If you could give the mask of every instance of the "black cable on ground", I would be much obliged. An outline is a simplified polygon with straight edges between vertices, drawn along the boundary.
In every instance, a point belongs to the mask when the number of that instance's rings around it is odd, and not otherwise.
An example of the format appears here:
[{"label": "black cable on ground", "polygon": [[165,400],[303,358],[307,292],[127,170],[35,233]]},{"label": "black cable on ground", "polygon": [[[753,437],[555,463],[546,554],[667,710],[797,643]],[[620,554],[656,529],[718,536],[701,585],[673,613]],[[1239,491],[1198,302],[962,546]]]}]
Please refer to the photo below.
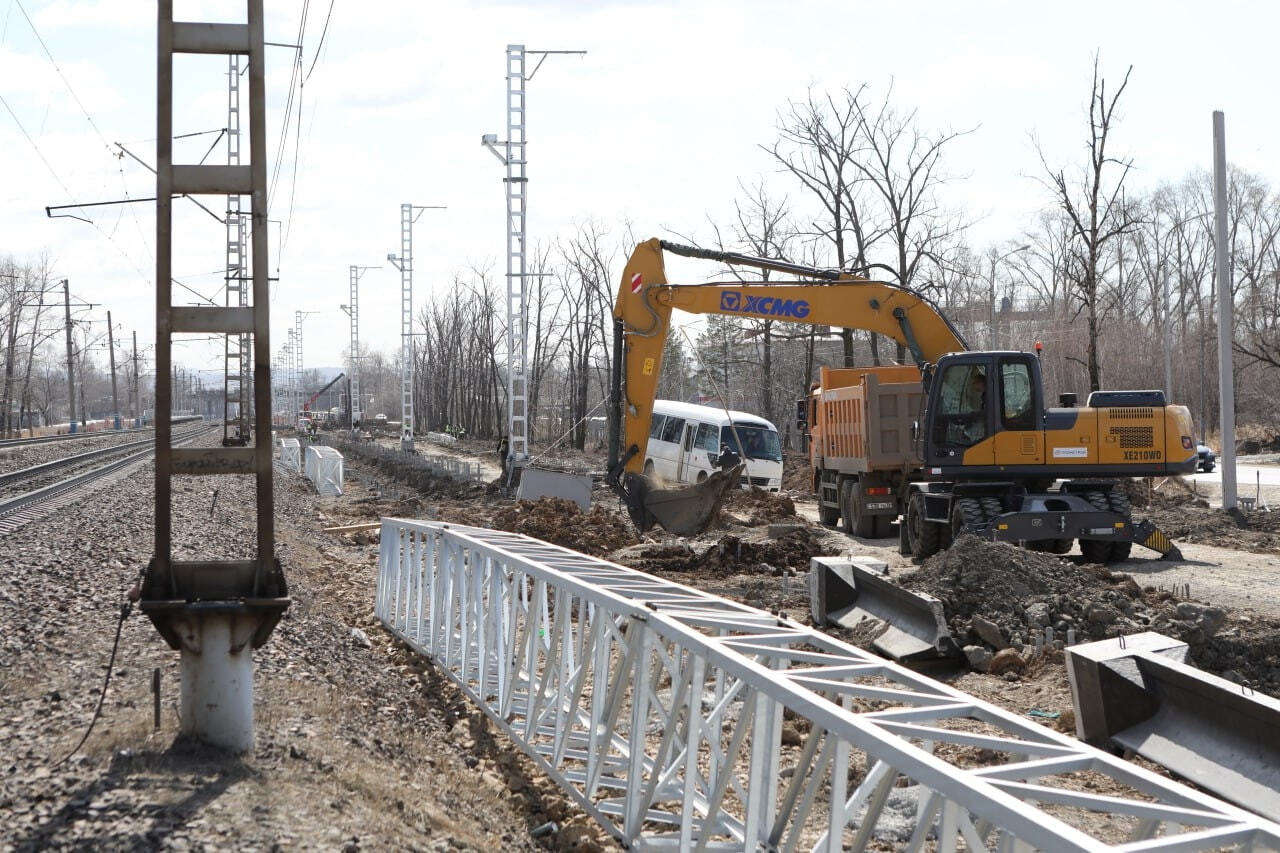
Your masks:
[{"label": "black cable on ground", "polygon": [[132,611],[132,592],[129,598],[121,604],[111,652],[102,688],[94,714],[86,730],[80,740],[70,752],[51,767],[57,767],[64,763],[77,753],[87,740],[100,716],[104,703],[114,666],[123,624]]}]

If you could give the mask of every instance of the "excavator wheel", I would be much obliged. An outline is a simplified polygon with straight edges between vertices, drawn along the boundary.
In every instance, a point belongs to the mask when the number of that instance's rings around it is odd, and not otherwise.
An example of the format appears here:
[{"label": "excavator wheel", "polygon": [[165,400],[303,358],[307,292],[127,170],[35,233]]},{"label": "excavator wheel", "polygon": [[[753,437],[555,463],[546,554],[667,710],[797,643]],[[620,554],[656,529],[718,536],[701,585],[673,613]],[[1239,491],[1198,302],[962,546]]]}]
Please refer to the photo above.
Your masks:
[{"label": "excavator wheel", "polygon": [[982,506],[978,500],[973,498],[958,498],[953,503],[951,519],[951,531],[953,540],[966,532],[970,532],[985,523],[985,518]]},{"label": "excavator wheel", "polygon": [[924,495],[917,492],[911,496],[908,506],[906,522],[911,555],[916,560],[923,560],[938,552],[940,546],[941,526],[925,520]]},{"label": "excavator wheel", "polygon": [[[1131,503],[1127,494],[1121,485],[1117,484],[1107,495],[1107,500],[1112,511],[1123,515],[1127,525],[1132,525],[1132,512]],[[1110,556],[1110,562],[1121,562],[1129,558],[1132,547],[1132,542],[1112,542],[1112,552]]]},{"label": "excavator wheel", "polygon": [[[1113,558],[1113,543],[1105,540],[1092,540],[1080,539],[1080,545],[1082,554],[1086,562],[1104,564],[1111,562]],[[1107,511],[1111,510],[1107,494],[1101,491],[1092,490],[1081,493],[1081,497],[1098,510]]]},{"label": "excavator wheel", "polygon": [[1070,538],[1048,540],[1044,542],[1044,549],[1049,553],[1060,555],[1064,555],[1070,552],[1075,540]]}]

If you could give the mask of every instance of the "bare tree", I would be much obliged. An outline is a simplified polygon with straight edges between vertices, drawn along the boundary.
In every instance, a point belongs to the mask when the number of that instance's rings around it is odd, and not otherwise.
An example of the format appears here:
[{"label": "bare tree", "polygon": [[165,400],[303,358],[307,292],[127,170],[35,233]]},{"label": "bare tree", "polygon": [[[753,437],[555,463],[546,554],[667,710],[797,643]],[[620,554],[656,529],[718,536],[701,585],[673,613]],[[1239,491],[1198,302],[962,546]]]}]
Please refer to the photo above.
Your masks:
[{"label": "bare tree", "polygon": [[1095,54],[1092,85],[1088,111],[1089,129],[1086,141],[1088,160],[1077,173],[1069,178],[1065,170],[1050,167],[1038,142],[1037,151],[1056,205],[1062,209],[1070,222],[1075,263],[1070,265],[1072,292],[1086,318],[1087,328],[1087,366],[1090,390],[1101,389],[1101,369],[1098,343],[1102,322],[1103,309],[1100,298],[1106,254],[1121,237],[1132,230],[1136,222],[1135,209],[1123,201],[1124,183],[1133,165],[1133,159],[1113,156],[1108,150],[1111,133],[1117,122],[1116,107],[1128,83],[1132,67],[1127,70],[1121,83],[1113,93],[1108,93],[1105,79],[1099,74],[1099,58]]},{"label": "bare tree", "polygon": [[[780,113],[777,126],[778,138],[771,147],[761,146],[817,200],[825,217],[813,223],[809,236],[834,251],[835,264],[840,270],[866,268],[870,249],[884,233],[873,221],[866,196],[865,173],[856,164],[865,142],[860,124],[865,90],[864,86],[854,90],[846,88],[837,93],[818,96],[811,88],[805,101],[789,103],[785,113]],[[854,366],[853,329],[843,329],[844,366]]]},{"label": "bare tree", "polygon": [[[948,249],[957,242],[965,224],[958,216],[940,205],[936,191],[949,180],[942,168],[943,147],[971,130],[927,133],[920,129],[915,109],[903,113],[893,106],[891,86],[880,104],[873,110],[860,100],[854,106],[857,131],[864,145],[852,164],[867,186],[871,187],[883,206],[885,234],[892,251],[888,265],[903,287],[920,287],[923,280],[925,290],[936,290],[936,280],[930,281],[921,276],[923,269],[942,266]],[[873,359],[879,365],[878,341],[872,336]],[[899,362],[905,361],[905,347],[899,343],[896,356]]]}]

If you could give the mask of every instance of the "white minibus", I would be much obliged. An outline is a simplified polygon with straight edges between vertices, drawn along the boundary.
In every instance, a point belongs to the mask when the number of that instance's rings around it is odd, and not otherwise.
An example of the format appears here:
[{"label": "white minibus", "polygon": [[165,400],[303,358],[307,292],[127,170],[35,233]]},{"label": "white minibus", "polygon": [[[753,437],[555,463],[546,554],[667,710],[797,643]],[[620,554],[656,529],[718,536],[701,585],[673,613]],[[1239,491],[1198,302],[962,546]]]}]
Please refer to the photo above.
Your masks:
[{"label": "white minibus", "polygon": [[655,399],[644,473],[675,483],[698,483],[717,470],[715,462],[725,444],[747,464],[741,483],[744,488],[752,486],[775,492],[780,491],[783,466],[779,434],[772,423],[756,415],[714,407]]}]

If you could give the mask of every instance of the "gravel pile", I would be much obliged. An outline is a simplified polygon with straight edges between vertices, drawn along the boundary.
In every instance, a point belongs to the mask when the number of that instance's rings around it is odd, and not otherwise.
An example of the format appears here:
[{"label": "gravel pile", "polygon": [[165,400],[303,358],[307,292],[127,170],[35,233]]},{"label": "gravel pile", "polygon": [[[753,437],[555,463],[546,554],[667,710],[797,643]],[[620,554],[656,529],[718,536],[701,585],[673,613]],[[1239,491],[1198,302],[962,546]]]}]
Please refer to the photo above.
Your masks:
[{"label": "gravel pile", "polygon": [[[493,738],[481,716],[439,674],[388,636],[372,617],[376,546],[349,547],[319,532],[319,514],[345,498],[317,498],[300,476],[276,473],[277,545],[294,601],[265,647],[255,652],[256,749],[250,756],[230,757],[177,741],[178,657],[136,611],[123,622],[120,647],[101,717],[84,747],[63,763],[94,714],[122,601],[152,552],[151,466],[139,466],[74,507],[71,522],[33,523],[6,537],[0,562],[0,755],[0,820],[5,827],[0,849],[309,849],[534,850],[584,840],[576,849],[599,849],[600,839],[555,789],[509,746]],[[174,503],[175,553],[179,556],[230,557],[251,555],[252,477],[176,479]],[[154,668],[161,671],[162,726],[153,731],[150,683]],[[552,819],[560,830],[535,843],[529,830]]]}]

